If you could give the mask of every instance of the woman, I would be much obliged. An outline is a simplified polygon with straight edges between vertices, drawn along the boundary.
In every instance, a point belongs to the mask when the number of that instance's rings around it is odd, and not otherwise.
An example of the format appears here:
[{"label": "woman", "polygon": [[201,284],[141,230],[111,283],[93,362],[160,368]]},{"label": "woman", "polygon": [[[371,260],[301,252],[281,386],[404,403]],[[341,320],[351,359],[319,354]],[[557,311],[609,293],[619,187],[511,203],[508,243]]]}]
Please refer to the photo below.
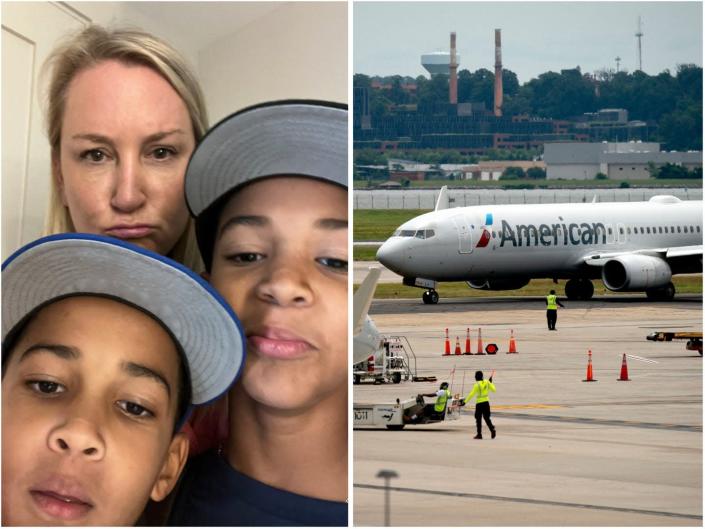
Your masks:
[{"label": "woman", "polygon": [[183,196],[183,180],[190,153],[207,128],[207,117],[201,89],[184,60],[169,44],[145,32],[128,29],[108,29],[92,24],[57,47],[46,62],[49,74],[47,124],[52,163],[51,196],[45,232],[49,234],[75,231],[107,235],[126,240],[175,259],[197,271],[201,268],[190,219]]},{"label": "woman", "polygon": [[284,101],[252,106],[225,119],[208,133],[195,151],[186,175],[186,197],[195,218],[198,242],[210,282],[238,314],[247,336],[247,358],[242,376],[228,394],[228,438],[220,452],[207,452],[190,460],[170,518],[170,525],[347,526],[347,395],[348,377],[347,333],[348,233],[347,210],[347,110],[344,105],[312,101]]}]

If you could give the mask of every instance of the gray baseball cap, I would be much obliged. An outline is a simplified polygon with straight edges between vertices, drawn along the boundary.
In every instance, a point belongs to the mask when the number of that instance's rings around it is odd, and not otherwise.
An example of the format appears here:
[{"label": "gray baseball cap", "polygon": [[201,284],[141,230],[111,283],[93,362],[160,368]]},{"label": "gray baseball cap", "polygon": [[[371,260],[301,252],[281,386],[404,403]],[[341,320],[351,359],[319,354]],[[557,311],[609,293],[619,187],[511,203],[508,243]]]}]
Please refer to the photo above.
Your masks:
[{"label": "gray baseball cap", "polygon": [[233,311],[221,296],[201,277],[179,263],[150,251],[114,238],[88,234],[68,233],[41,238],[19,249],[4,262],[2,268],[2,342],[47,303],[72,296],[89,295],[108,297],[139,308],[159,321],[172,334],[185,358],[191,387],[191,404],[198,405],[208,403],[225,393],[238,376],[244,363],[246,349],[243,330]]},{"label": "gray baseball cap", "polygon": [[213,127],[199,143],[191,157],[185,176],[185,194],[189,209],[196,220],[196,232],[200,251],[207,268],[210,269],[218,217],[221,209],[230,193],[241,186],[262,178],[285,175],[315,178],[345,187],[348,186],[348,118],[347,105],[323,101],[301,100],[286,100],[265,103],[246,108],[229,116]]}]

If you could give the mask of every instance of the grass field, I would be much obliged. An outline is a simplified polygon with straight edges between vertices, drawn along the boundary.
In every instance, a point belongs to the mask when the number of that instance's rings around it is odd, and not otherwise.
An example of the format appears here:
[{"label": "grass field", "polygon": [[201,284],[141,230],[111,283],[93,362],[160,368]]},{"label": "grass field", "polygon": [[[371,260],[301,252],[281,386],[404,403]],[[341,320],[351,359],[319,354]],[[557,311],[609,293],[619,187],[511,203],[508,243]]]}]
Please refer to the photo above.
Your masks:
[{"label": "grass field", "polygon": [[[553,288],[562,296],[564,282],[556,285],[549,279],[536,279],[520,290],[496,291],[477,290],[469,287],[463,282],[440,283],[437,290],[441,298],[478,297],[525,296],[544,296]],[[423,292],[422,288],[408,287],[398,284],[381,283],[377,285],[374,297],[378,299],[391,299],[396,298],[407,299],[420,298]],[[702,293],[702,275],[691,275],[677,276],[672,279],[678,293]],[[595,295],[621,295],[606,289],[601,280],[592,280],[595,288]],[[355,284],[354,291],[359,286]]]},{"label": "grass field", "polygon": [[399,225],[416,216],[431,210],[405,209],[392,209],[386,210],[370,209],[354,210],[353,231],[353,241],[383,241],[390,237]]},{"label": "grass field", "polygon": [[[558,189],[565,188],[581,188],[585,187],[596,188],[618,188],[623,180],[557,180],[513,180],[491,181],[469,180],[436,180],[410,181],[410,189],[416,189],[433,188],[440,189],[441,186],[446,185],[450,188],[526,188],[528,184],[538,188]],[[644,187],[648,188],[671,187],[678,187],[701,188],[703,184],[703,179],[676,179],[672,180],[662,179],[646,179],[644,180],[628,180],[629,187]],[[367,189],[368,180],[355,180],[353,189]]]}]

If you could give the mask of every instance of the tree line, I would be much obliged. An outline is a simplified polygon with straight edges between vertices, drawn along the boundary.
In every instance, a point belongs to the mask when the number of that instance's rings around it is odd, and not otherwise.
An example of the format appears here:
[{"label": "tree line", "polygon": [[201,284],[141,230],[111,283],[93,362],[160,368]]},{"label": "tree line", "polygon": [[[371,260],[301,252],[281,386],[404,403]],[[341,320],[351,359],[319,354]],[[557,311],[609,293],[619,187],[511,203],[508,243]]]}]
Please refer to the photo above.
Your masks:
[{"label": "tree line", "polygon": [[[587,113],[592,113],[604,108],[623,108],[629,111],[629,120],[640,120],[657,124],[659,140],[667,150],[702,150],[702,106],[703,76],[702,67],[691,64],[677,65],[675,75],[668,70],[652,76],[641,71],[625,72],[602,71],[592,75],[582,74],[579,67],[559,72],[546,72],[521,85],[515,73],[506,69],[502,73],[504,96],[503,112],[505,116],[524,115],[570,120]],[[385,90],[369,90],[370,112],[374,121],[412,104],[417,112],[431,114],[448,101],[448,76],[439,75],[429,79],[424,76],[413,78],[396,75],[374,79],[392,87]],[[458,72],[458,102],[480,103],[489,111],[493,108],[494,90],[494,72],[483,68],[472,72],[465,69]],[[370,88],[373,78],[363,74],[355,74],[353,86]],[[416,91],[405,90],[402,85],[414,82]]]}]

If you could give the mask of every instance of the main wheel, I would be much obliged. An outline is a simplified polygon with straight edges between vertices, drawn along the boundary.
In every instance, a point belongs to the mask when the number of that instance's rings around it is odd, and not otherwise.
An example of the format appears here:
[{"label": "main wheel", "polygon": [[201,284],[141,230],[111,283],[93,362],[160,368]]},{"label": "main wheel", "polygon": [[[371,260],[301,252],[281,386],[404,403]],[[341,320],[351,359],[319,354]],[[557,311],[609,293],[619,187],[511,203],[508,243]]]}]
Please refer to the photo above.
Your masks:
[{"label": "main wheel", "polygon": [[430,298],[430,291],[424,291],[422,298],[424,304],[429,304],[431,303]]},{"label": "main wheel", "polygon": [[579,290],[578,299],[587,300],[591,299],[594,293],[594,286],[592,282],[588,279],[579,279]]},{"label": "main wheel", "polygon": [[437,304],[439,300],[439,296],[437,292],[434,290],[430,290],[429,293],[430,304]]},{"label": "main wheel", "polygon": [[646,290],[646,294],[648,299],[658,301],[669,301],[674,299],[675,293],[675,287],[671,281],[669,284],[663,287],[655,288]]},{"label": "main wheel", "polygon": [[392,375],[392,382],[395,384],[399,384],[401,381],[402,377],[400,372],[394,372]]},{"label": "main wheel", "polygon": [[566,282],[565,287],[565,293],[566,297],[570,300],[575,300],[579,298],[580,292],[580,285],[577,279],[571,279]]}]

